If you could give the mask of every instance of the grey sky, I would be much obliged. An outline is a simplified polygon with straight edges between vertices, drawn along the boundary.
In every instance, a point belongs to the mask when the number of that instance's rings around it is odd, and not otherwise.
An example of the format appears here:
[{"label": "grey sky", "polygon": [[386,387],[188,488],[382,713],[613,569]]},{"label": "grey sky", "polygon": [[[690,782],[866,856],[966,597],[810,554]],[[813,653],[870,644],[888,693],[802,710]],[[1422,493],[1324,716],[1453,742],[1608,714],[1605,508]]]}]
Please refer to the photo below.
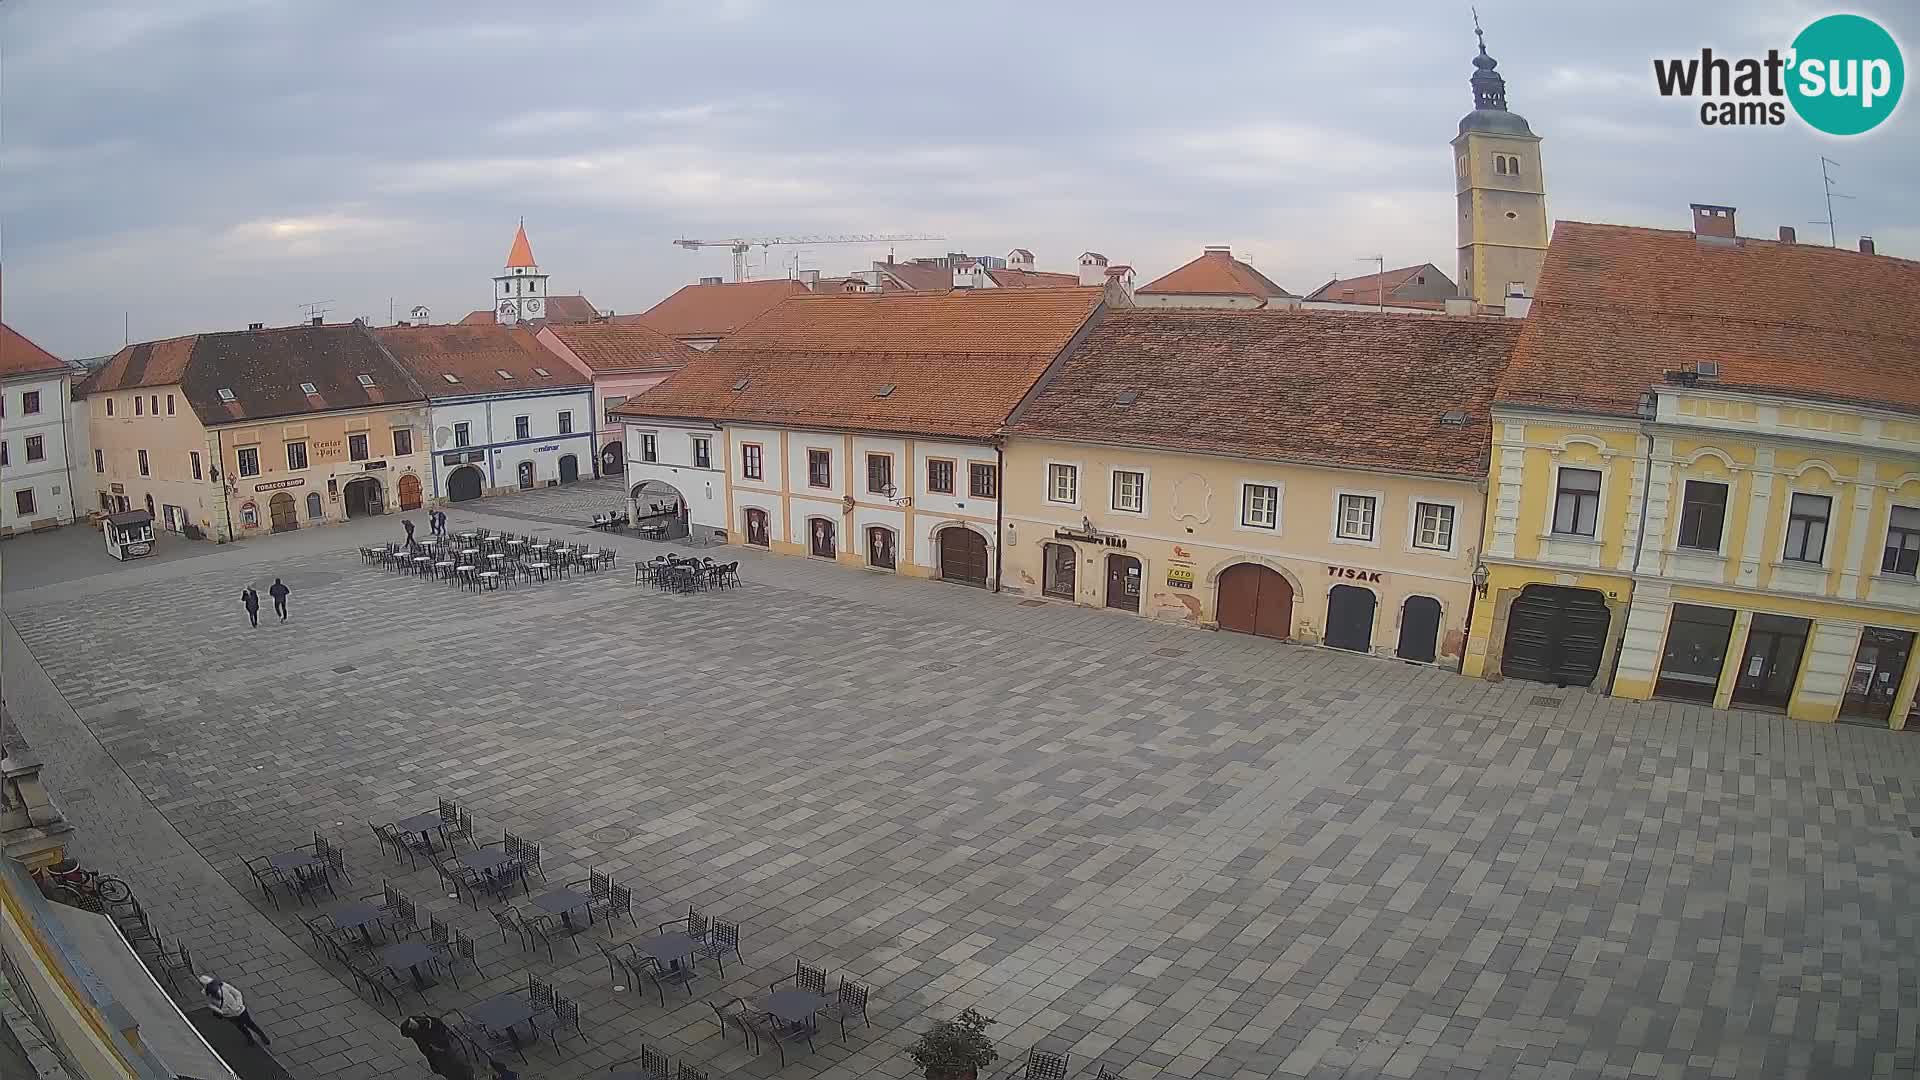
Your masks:
[{"label": "grey sky", "polygon": [[[1141,284],[1216,243],[1229,243],[1290,290],[1368,272],[1361,255],[1453,268],[1451,135],[1467,109],[1474,42],[1466,4],[1385,0],[1299,12],[1293,4],[779,3],[744,0],[586,4],[245,3],[234,0],[7,0],[0,4],[0,215],[7,321],[62,356],[107,352],[121,345],[123,310],[135,339],[298,320],[302,302],[330,299],[333,318],[428,306],[445,322],[483,305],[521,214],[554,293],[582,291],[601,307],[637,311],[699,275],[728,273],[727,254],[673,249],[673,237],[915,230],[948,236],[949,242],[901,245],[900,256],[1031,247],[1042,269],[1066,270],[1089,247],[1138,267]],[[1541,135],[1553,216],[1685,228],[1689,200],[1736,204],[1743,233],[1770,236],[1782,222],[1824,241],[1818,155],[1839,159],[1841,243],[1871,232],[1884,253],[1920,257],[1920,149],[1913,102],[1868,138],[1829,140],[1800,127],[1701,128],[1694,106],[1654,95],[1651,57],[1780,47],[1827,6],[1784,2],[1578,3],[1484,0],[1479,9],[1513,105]],[[1911,5],[1874,0],[1853,7],[1892,28],[1913,66],[1920,21]],[[885,248],[814,247],[802,262],[832,274],[863,266]],[[762,276],[781,276],[792,250],[774,249]]]}]

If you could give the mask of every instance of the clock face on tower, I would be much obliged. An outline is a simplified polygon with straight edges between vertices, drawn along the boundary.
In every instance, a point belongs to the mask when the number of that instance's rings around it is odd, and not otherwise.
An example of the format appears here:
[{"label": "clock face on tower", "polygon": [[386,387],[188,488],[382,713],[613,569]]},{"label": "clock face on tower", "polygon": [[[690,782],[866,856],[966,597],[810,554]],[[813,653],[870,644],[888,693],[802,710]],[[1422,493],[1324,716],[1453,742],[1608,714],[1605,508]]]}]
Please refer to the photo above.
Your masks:
[{"label": "clock face on tower", "polygon": [[513,315],[515,312],[515,307],[512,301],[502,301],[499,306],[498,310],[501,315]]},{"label": "clock face on tower", "polygon": [[527,310],[529,315],[536,316],[540,315],[541,305],[541,301],[536,298],[531,298],[526,301]]}]

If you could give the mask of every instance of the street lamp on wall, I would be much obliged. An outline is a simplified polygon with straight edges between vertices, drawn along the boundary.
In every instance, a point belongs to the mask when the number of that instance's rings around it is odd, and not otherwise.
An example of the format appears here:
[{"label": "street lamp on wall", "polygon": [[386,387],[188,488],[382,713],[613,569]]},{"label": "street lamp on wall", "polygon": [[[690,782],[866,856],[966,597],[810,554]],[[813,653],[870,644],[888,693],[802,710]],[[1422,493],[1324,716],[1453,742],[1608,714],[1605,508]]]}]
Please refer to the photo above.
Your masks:
[{"label": "street lamp on wall", "polygon": [[1472,582],[1477,595],[1483,597],[1487,595],[1489,585],[1490,573],[1486,565],[1482,563],[1476,566],[1472,573]]}]

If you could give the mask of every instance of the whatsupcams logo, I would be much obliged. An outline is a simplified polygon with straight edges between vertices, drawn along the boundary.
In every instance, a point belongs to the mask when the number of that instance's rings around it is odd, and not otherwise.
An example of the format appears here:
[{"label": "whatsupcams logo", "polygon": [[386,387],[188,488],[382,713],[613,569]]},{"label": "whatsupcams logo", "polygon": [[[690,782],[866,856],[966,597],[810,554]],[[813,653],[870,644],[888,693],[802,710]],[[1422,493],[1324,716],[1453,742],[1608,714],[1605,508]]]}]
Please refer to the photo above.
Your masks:
[{"label": "whatsupcams logo", "polygon": [[1788,110],[1817,131],[1836,136],[1861,135],[1879,126],[1896,111],[1904,85],[1904,63],[1897,42],[1879,23],[1858,14],[1833,14],[1814,21],[1801,31],[1786,50],[1769,49],[1764,57],[1727,58],[1703,47],[1699,56],[1653,60],[1657,91],[1664,97],[1700,98],[1700,123],[1709,126],[1774,126],[1786,124]]}]

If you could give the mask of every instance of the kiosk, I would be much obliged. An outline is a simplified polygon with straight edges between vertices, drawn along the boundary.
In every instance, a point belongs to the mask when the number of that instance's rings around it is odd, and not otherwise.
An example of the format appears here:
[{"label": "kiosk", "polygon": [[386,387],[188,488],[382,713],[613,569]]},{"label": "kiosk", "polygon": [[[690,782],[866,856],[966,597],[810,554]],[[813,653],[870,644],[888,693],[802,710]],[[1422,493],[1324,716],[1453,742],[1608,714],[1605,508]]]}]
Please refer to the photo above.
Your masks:
[{"label": "kiosk", "polygon": [[130,510],[110,514],[103,521],[106,549],[110,555],[122,561],[150,555],[153,550],[152,514],[144,510]]}]

